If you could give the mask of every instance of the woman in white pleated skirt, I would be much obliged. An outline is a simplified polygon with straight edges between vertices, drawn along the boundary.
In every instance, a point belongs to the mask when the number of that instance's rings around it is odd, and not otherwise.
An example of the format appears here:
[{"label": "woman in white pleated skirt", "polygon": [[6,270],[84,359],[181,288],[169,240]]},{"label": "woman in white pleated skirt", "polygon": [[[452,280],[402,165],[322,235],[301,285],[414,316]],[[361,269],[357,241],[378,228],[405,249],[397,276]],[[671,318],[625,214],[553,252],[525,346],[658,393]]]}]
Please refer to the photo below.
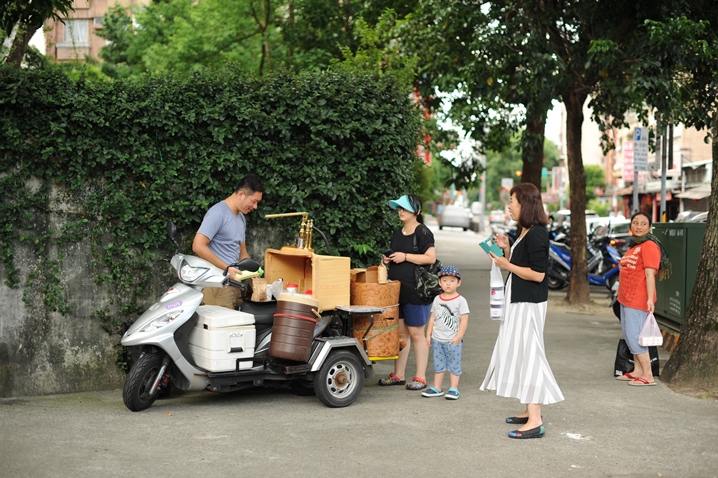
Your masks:
[{"label": "woman in white pleated skirt", "polygon": [[518,222],[520,233],[519,237],[511,249],[506,235],[494,235],[494,241],[504,252],[505,256],[489,255],[499,268],[505,269],[510,273],[505,288],[504,318],[501,324],[489,367],[480,390],[496,390],[497,395],[519,399],[526,407],[524,411],[506,419],[507,423],[523,425],[507,435],[511,438],[540,438],[545,434],[540,405],[555,403],[564,399],[546,358],[543,336],[547,307],[548,291],[546,276],[549,241],[546,226],[548,219],[542,205],[540,193],[532,183],[522,183],[512,188],[509,209],[512,219]]}]

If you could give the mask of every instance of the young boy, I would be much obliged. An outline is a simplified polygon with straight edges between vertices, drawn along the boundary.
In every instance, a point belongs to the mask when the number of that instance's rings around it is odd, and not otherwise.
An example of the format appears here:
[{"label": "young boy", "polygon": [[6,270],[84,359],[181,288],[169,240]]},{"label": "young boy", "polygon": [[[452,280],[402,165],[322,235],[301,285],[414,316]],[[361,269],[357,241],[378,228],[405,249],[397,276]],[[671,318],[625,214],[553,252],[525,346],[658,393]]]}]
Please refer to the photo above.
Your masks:
[{"label": "young boy", "polygon": [[434,377],[434,385],[422,393],[422,397],[437,397],[444,396],[442,389],[443,378],[447,368],[450,373],[450,387],[444,398],[454,400],[459,398],[458,386],[461,373],[461,358],[463,337],[467,328],[469,309],[466,299],[457,293],[457,289],[461,284],[461,278],[459,270],[454,266],[444,266],[438,274],[443,293],[434,299],[426,333],[427,346],[433,347]]}]

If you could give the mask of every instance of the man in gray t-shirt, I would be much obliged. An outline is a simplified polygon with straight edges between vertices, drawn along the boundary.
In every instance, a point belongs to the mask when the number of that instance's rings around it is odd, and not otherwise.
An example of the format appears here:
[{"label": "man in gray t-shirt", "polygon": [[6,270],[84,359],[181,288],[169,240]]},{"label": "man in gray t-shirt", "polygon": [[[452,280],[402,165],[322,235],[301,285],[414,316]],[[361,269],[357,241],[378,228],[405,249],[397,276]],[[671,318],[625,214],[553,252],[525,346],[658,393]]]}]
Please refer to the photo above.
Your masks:
[{"label": "man in gray t-shirt", "polygon": [[[249,257],[246,246],[246,222],[245,215],[257,208],[258,203],[262,198],[264,189],[260,179],[255,175],[247,175],[238,182],[233,194],[211,207],[205,215],[198,231],[194,238],[192,249],[197,256],[208,261],[219,268],[224,269],[230,264],[235,263],[242,259]],[[203,305],[217,305],[229,308],[236,308],[240,301],[240,290],[234,287],[220,288],[204,287],[203,292]],[[232,276],[240,271],[231,267],[227,272]]]}]

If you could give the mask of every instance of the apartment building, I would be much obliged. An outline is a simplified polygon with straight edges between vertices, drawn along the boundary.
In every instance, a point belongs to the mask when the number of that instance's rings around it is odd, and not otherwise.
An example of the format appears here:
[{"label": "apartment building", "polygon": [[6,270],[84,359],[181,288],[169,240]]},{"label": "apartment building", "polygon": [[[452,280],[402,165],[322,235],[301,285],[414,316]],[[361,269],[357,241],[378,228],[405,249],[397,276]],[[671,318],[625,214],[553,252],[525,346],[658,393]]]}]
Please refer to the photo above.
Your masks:
[{"label": "apartment building", "polygon": [[50,19],[45,24],[46,56],[53,58],[58,62],[75,61],[83,61],[87,57],[99,59],[99,51],[106,43],[105,39],[97,35],[97,32],[103,28],[103,18],[108,9],[117,4],[129,9],[149,4],[149,0],[74,0],[73,5],[74,10],[62,22]]}]

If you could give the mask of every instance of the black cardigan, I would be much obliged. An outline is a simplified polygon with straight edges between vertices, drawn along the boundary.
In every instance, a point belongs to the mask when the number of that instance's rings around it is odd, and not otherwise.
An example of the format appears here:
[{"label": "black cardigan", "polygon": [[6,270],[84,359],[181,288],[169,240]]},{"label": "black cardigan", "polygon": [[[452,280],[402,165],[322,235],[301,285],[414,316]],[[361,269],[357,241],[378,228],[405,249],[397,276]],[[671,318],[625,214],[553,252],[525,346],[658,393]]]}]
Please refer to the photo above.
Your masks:
[{"label": "black cardigan", "polygon": [[[512,253],[510,262],[518,266],[529,267],[533,270],[540,273],[546,273],[548,262],[549,240],[547,229],[540,225],[534,225],[516,246]],[[513,274],[512,278],[511,303],[523,302],[536,303],[546,302],[548,298],[547,274],[541,282],[528,281]]]}]

